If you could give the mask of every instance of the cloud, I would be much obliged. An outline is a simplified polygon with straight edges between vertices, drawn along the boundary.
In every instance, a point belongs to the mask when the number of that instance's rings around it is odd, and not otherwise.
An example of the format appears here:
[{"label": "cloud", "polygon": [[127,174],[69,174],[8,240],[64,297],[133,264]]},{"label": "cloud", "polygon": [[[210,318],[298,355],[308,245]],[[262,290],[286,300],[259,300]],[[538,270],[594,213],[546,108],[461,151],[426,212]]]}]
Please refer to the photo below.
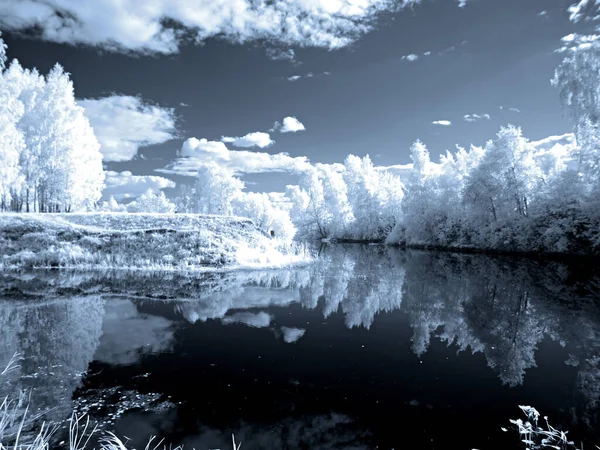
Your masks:
[{"label": "cloud", "polygon": [[457,0],[458,2],[458,7],[460,8],[464,8],[467,4],[469,0]]},{"label": "cloud", "polygon": [[304,131],[306,126],[293,116],[291,117],[289,116],[284,118],[281,125],[277,122],[274,125],[273,129],[277,130],[281,133],[295,132],[300,131]]},{"label": "cloud", "polygon": [[409,55],[402,56],[401,60],[402,59],[405,59],[411,62],[418,60],[419,56],[415,54],[407,54]]},{"label": "cloud", "polygon": [[579,22],[583,17],[588,18],[597,19],[598,17],[594,17],[592,10],[596,10],[600,9],[600,0],[581,0],[571,5],[568,9],[570,16],[570,20],[573,22]]},{"label": "cloud", "polygon": [[435,120],[437,121],[433,121],[432,124],[437,125],[445,126],[449,126],[453,123],[451,121],[445,120]]},{"label": "cloud", "polygon": [[134,198],[140,196],[149,189],[155,192],[161,189],[168,188],[174,188],[176,183],[168,179],[161,176],[139,175],[134,175],[129,171],[118,172],[112,171],[107,171],[105,180],[106,186],[102,194],[108,197],[113,196],[117,200],[121,200],[127,198]]},{"label": "cloud", "polygon": [[515,112],[519,113],[520,111],[520,109],[512,107],[508,109],[510,110],[509,111]]},{"label": "cloud", "polygon": [[280,60],[295,61],[296,57],[295,55],[295,51],[292,49],[285,50],[273,48],[267,48],[266,53],[269,58],[273,60]]},{"label": "cloud", "polygon": [[432,52],[431,51],[427,51],[422,54],[425,56],[430,56]]},{"label": "cloud", "polygon": [[112,51],[154,53],[175,53],[184,42],[201,43],[212,37],[221,37],[235,43],[254,41],[271,42],[281,46],[317,47],[331,49],[345,47],[375,27],[376,20],[381,12],[391,12],[417,4],[422,0],[353,0],[343,1],[321,0],[273,0],[268,2],[248,0],[223,0],[216,2],[201,0],[155,0],[141,2],[137,0],[96,0],[92,1],[60,0],[0,1],[0,28],[9,31],[34,31],[39,38],[54,42],[97,46]]},{"label": "cloud", "polygon": [[162,143],[174,138],[176,133],[174,109],[145,104],[141,98],[129,96],[113,95],[113,96],[96,99],[86,99],[77,101],[83,107],[97,138],[100,143],[104,161],[127,161],[133,159],[140,147]]},{"label": "cloud", "polygon": [[[302,78],[311,78],[315,77],[315,74],[313,72],[309,72],[304,75],[295,75],[288,77],[287,78],[288,81],[296,81]],[[325,75],[329,75],[332,73],[330,72],[326,71],[321,74]]]},{"label": "cloud", "polygon": [[584,35],[574,33],[565,36],[561,38],[562,46],[555,51],[560,53],[568,51],[575,51],[584,50],[596,45],[598,40],[600,40],[600,35],[596,34]]},{"label": "cloud", "polygon": [[474,122],[478,120],[485,119],[489,120],[490,119],[490,115],[486,113],[487,114],[468,114],[463,116],[464,120],[468,122]]},{"label": "cloud", "polygon": [[293,172],[306,170],[310,165],[306,157],[292,157],[285,153],[270,154],[265,152],[242,150],[229,150],[223,142],[215,141],[209,141],[205,139],[189,138],[183,144],[178,158],[166,167],[155,171],[188,176],[195,176],[199,168],[211,163],[215,163],[228,168],[239,174],[274,172]]},{"label": "cloud", "polygon": [[269,133],[261,132],[253,132],[249,133],[242,137],[227,137],[223,136],[220,141],[227,143],[231,143],[237,147],[242,147],[246,148],[251,147],[256,147],[263,148],[268,147],[274,143],[274,142],[270,137]]}]

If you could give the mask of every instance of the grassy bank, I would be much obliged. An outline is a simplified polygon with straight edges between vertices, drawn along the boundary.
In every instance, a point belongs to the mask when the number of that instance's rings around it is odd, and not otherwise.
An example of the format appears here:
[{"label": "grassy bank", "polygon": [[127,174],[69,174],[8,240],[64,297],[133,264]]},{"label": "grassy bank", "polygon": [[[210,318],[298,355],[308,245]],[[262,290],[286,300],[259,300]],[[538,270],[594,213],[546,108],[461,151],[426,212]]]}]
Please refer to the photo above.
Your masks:
[{"label": "grassy bank", "polygon": [[207,270],[217,268],[261,268],[278,267],[306,262],[311,258],[304,247],[267,236],[247,218],[185,214],[108,213],[62,214],[0,214],[0,268],[5,269],[38,268],[162,270]]}]

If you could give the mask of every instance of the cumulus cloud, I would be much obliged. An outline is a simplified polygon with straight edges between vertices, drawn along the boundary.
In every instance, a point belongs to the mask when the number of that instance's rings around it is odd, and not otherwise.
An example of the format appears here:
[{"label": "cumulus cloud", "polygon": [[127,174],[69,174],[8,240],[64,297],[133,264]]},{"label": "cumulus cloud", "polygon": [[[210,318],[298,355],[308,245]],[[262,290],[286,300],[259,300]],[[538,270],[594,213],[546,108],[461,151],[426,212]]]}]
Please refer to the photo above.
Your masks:
[{"label": "cumulus cloud", "polygon": [[296,81],[302,78],[300,75],[293,75],[295,76],[291,76],[287,78],[287,80],[292,81]]},{"label": "cumulus cloud", "polygon": [[422,54],[425,56],[429,56],[431,55],[431,51],[427,51]]},{"label": "cumulus cloud", "polygon": [[595,19],[599,18],[592,16],[597,13],[600,8],[600,0],[578,0],[577,2],[571,5],[568,9],[570,16],[570,20],[574,22],[579,22],[582,18],[587,17],[591,17]]},{"label": "cumulus cloud", "polygon": [[415,54],[407,54],[409,55],[402,56],[401,60],[402,59],[405,59],[411,62],[418,60],[419,56]]},{"label": "cumulus cloud", "polygon": [[468,114],[463,116],[464,120],[468,122],[474,122],[478,120],[485,119],[489,120],[490,119],[490,115],[486,113],[487,114]]},{"label": "cumulus cloud", "polygon": [[0,5],[0,28],[8,31],[19,30],[35,30],[42,39],[61,43],[90,45],[121,52],[176,53],[184,40],[202,42],[211,37],[219,36],[236,43],[259,40],[272,42],[283,47],[296,46],[334,49],[346,46],[373,29],[378,15],[382,12],[393,11],[417,4],[421,0],[351,0],[343,1],[321,0],[275,0],[267,2],[256,2],[252,0],[223,0],[215,3],[202,0],[154,0],[150,1],[124,0],[67,1],[63,0],[1,0]]},{"label": "cumulus cloud", "polygon": [[296,117],[292,117],[288,116],[283,119],[281,125],[279,122],[275,122],[272,130],[277,130],[282,133],[302,131],[306,130],[304,124],[299,121]]},{"label": "cumulus cloud", "polygon": [[269,58],[273,60],[280,60],[295,61],[296,56],[294,49],[289,49],[285,50],[273,48],[267,48],[266,53]]},{"label": "cumulus cloud", "polygon": [[129,96],[115,95],[109,97],[78,100],[79,104],[83,107],[97,138],[100,143],[104,161],[127,161],[133,159],[140,147],[162,143],[174,138],[176,133],[174,109],[145,104],[141,98]]},{"label": "cumulus cloud", "polygon": [[140,196],[149,189],[155,192],[161,189],[168,188],[174,188],[176,183],[168,179],[161,176],[139,175],[134,175],[129,171],[118,172],[114,171],[107,171],[105,180],[106,186],[102,193],[108,197],[112,196],[117,200],[121,200],[127,198],[134,198]]},{"label": "cumulus cloud", "polygon": [[519,113],[520,111],[520,109],[512,107],[508,109],[510,110],[509,111],[515,112]]},{"label": "cumulus cloud", "polygon": [[460,8],[464,8],[467,4],[469,0],[457,0],[458,2],[458,7]]},{"label": "cumulus cloud", "polygon": [[229,150],[223,142],[215,141],[209,141],[205,139],[189,138],[183,144],[178,158],[165,168],[157,169],[158,172],[177,174],[187,176],[195,176],[199,168],[211,163],[215,163],[229,168],[239,174],[271,172],[293,172],[306,170],[310,165],[306,157],[292,157],[285,153],[270,154],[265,152],[242,150]]},{"label": "cumulus cloud", "polygon": [[568,51],[575,51],[584,50],[589,48],[597,44],[600,39],[600,35],[596,34],[584,35],[574,33],[565,36],[561,38],[562,46],[555,51],[560,53]]},{"label": "cumulus cloud", "polygon": [[222,142],[228,143],[232,143],[234,146],[246,148],[251,147],[256,147],[263,148],[268,147],[274,143],[269,134],[264,132],[253,132],[249,133],[242,137],[227,137],[223,136],[221,139]]},{"label": "cumulus cloud", "polygon": [[445,120],[435,120],[437,121],[433,121],[432,124],[437,125],[445,126],[449,126],[452,124],[451,121]]}]

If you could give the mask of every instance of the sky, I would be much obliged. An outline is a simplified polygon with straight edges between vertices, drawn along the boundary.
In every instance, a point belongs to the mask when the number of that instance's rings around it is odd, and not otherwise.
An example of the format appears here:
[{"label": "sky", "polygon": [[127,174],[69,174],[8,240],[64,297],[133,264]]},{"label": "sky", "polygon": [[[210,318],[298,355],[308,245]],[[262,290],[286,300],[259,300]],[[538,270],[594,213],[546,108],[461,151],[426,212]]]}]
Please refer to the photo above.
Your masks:
[{"label": "sky", "polygon": [[260,2],[247,0],[152,0],[142,3],[131,0],[19,0],[0,0],[0,25],[10,58],[46,73],[58,61],[72,77],[76,96],[86,111],[101,145],[108,177],[106,194],[122,199],[138,196],[147,188],[162,189],[172,197],[181,183],[191,183],[195,168],[209,160],[226,165],[241,175],[250,191],[282,191],[286,184],[297,183],[296,172],[308,163],[341,163],[347,154],[370,155],[375,165],[410,164],[409,147],[418,138],[426,144],[434,161],[456,145],[485,144],[503,125],[519,125],[531,141],[571,132],[572,125],[562,111],[557,93],[549,81],[565,54],[558,51],[566,34],[590,32],[590,23],[571,21],[568,9],[575,0],[305,0]]}]

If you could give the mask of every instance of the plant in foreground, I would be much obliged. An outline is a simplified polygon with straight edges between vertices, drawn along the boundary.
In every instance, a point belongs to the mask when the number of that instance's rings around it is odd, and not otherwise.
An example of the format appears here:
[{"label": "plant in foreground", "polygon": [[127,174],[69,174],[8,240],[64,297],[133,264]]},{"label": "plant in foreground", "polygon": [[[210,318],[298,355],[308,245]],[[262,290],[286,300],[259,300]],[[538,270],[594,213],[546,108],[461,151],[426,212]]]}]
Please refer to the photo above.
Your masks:
[{"label": "plant in foreground", "polygon": [[567,432],[559,430],[550,425],[547,415],[543,417],[545,424],[538,425],[540,414],[534,407],[518,405],[527,418],[524,422],[522,419],[511,419],[510,422],[517,426],[521,440],[526,446],[527,450],[535,450],[549,448],[560,450],[565,450],[570,447],[576,447],[574,442],[567,440]]}]

